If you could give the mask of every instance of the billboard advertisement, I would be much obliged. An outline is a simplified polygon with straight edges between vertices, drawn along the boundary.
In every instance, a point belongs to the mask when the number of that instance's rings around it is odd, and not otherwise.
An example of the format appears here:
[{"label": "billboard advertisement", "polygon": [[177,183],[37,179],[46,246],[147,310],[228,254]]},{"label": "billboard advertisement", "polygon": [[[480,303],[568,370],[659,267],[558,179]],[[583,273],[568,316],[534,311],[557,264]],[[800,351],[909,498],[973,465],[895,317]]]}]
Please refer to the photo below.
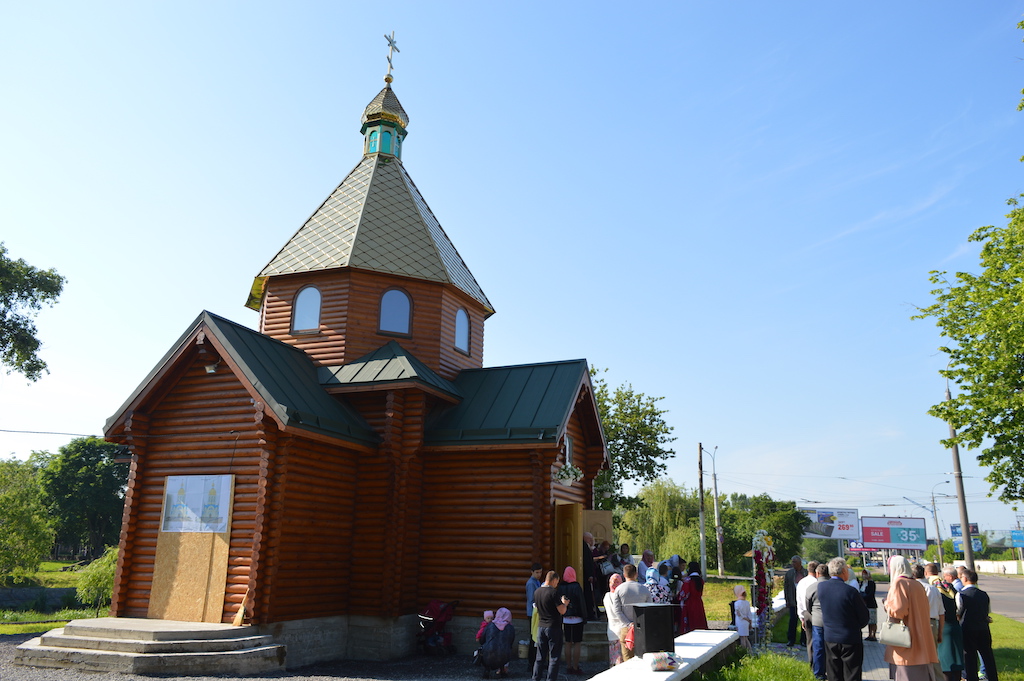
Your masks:
[{"label": "billboard advertisement", "polygon": [[803,534],[803,538],[856,540],[860,539],[857,509],[817,508],[798,508],[810,518],[811,522]]},{"label": "billboard advertisement", "polygon": [[[962,537],[952,539],[953,547],[954,552],[960,553],[964,553],[964,541]],[[980,537],[972,537],[971,539],[972,551],[977,552],[981,552],[983,549]]]},{"label": "billboard advertisement", "polygon": [[926,522],[923,518],[881,517],[861,517],[862,537],[865,548],[874,549],[923,550],[927,547],[926,528]]},{"label": "billboard advertisement", "polygon": [[[951,537],[962,537],[962,526],[960,523],[950,524],[951,533]],[[980,535],[978,524],[976,523],[969,523],[971,537]]]}]

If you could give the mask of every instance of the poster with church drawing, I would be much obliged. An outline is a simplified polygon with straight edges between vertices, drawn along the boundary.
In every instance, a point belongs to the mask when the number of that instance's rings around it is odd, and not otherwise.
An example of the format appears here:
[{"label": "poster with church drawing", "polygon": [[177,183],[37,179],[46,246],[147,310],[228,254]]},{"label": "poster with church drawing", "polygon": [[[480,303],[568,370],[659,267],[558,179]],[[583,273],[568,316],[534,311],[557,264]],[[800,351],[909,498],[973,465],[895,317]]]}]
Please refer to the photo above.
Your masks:
[{"label": "poster with church drawing", "polygon": [[162,518],[161,531],[172,532],[224,533],[228,530],[232,497],[233,475],[192,475],[190,476],[168,476],[165,481],[164,502]]}]

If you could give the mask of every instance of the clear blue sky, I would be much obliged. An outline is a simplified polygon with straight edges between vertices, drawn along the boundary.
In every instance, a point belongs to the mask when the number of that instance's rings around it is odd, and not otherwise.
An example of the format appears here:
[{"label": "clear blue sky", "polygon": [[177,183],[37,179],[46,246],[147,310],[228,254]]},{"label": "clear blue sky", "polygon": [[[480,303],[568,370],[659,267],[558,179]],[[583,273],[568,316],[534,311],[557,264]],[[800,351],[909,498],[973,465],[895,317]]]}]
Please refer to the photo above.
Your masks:
[{"label": "clear blue sky", "polygon": [[[928,271],[977,269],[977,251],[965,239],[978,226],[1004,222],[1005,200],[1023,191],[1024,115],[1015,111],[1024,78],[1021,2],[826,2],[518,3],[5,2],[0,11],[0,237],[13,255],[68,276],[60,303],[37,318],[51,375],[30,386],[19,375],[0,376],[0,429],[95,433],[203,308],[254,327],[257,315],[242,306],[253,277],[359,160],[361,110],[383,85],[387,31],[396,33],[395,90],[411,118],[403,162],[497,310],[486,327],[485,362],[489,366],[583,357],[646,394],[661,396],[677,438],[670,476],[695,487],[697,442],[718,448],[719,489],[861,509],[861,515],[924,515],[903,497],[925,503],[952,463],[939,442],[946,427],[925,411],[943,396],[941,341],[932,322],[909,320],[916,306],[930,303]],[[1009,529],[1016,513],[990,498],[971,451],[963,456],[972,518],[986,529]],[[33,449],[55,449],[70,438],[0,432],[0,452],[24,457]],[[940,521],[957,522],[955,503],[940,499]]]}]

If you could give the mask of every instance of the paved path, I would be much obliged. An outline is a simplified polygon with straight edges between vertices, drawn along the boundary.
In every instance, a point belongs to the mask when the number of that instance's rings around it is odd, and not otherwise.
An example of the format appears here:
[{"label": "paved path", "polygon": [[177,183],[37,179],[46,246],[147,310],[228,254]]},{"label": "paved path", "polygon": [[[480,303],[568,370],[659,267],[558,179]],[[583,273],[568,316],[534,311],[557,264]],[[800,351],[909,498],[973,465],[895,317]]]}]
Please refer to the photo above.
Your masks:
[{"label": "paved path", "polygon": [[979,588],[987,592],[991,598],[992,610],[997,613],[1020,622],[1024,622],[1024,579],[1017,577],[1006,577],[983,573],[979,575]]}]

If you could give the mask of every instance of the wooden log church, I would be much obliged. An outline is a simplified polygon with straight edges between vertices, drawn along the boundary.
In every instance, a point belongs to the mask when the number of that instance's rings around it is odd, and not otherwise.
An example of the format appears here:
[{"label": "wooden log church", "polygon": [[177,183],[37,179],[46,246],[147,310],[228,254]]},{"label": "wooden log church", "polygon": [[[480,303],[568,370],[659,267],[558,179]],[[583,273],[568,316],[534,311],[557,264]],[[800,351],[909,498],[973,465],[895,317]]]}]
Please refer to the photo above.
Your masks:
[{"label": "wooden log church", "polygon": [[[256,276],[247,305],[259,313],[258,332],[207,312],[201,313],[106,424],[106,439],[130,446],[131,460],[111,615],[202,622],[231,622],[244,606],[245,619],[288,644],[288,659],[307,663],[334,657],[390,659],[413,651],[419,613],[431,599],[460,600],[459,612],[479,620],[479,611],[505,606],[524,618],[524,586],[532,560],[554,569],[573,564],[581,575],[581,532],[592,521],[610,541],[610,519],[592,509],[593,480],[608,458],[585,359],[483,368],[484,323],[495,310],[420,193],[401,160],[409,119],[394,92],[390,75],[362,114],[363,155],[353,170]],[[560,481],[559,469],[572,465],[583,477]]]}]

